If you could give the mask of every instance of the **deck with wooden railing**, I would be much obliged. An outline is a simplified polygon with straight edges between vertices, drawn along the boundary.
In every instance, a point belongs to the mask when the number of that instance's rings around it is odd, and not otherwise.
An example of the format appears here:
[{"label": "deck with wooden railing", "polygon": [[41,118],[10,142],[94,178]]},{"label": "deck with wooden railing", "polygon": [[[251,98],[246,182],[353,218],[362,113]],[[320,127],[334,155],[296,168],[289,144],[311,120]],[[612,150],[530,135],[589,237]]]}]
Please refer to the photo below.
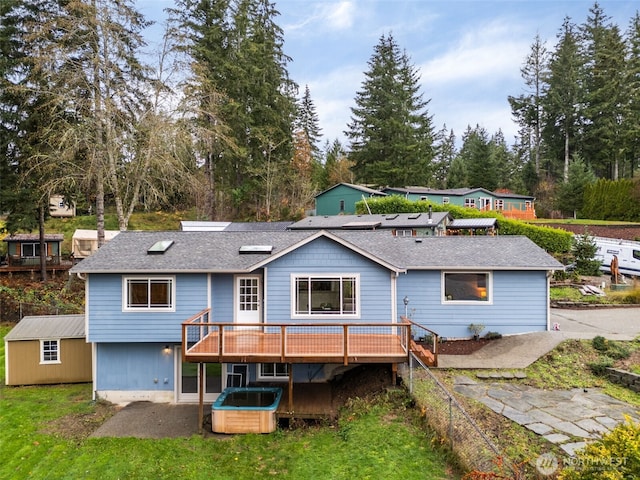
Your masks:
[{"label": "deck with wooden railing", "polygon": [[327,322],[287,323],[266,323],[246,324],[213,322],[210,309],[205,309],[182,324],[182,342],[183,360],[187,362],[226,363],[234,362],[251,363],[263,362],[290,363],[341,363],[346,365],[352,363],[401,363],[406,361],[411,347],[411,323],[404,321],[396,323]]}]

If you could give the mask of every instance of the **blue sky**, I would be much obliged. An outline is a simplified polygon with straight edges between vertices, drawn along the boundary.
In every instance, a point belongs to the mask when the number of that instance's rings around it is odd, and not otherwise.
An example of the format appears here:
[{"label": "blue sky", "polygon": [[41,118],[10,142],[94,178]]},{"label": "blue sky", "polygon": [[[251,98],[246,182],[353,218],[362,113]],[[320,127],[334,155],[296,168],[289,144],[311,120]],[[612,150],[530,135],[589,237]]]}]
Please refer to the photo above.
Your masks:
[{"label": "blue sky", "polygon": [[[507,96],[525,93],[520,71],[537,33],[546,42],[548,50],[553,50],[557,35],[566,16],[579,25],[585,21],[594,2],[578,0],[444,0],[275,0],[275,7],[281,14],[275,21],[284,31],[285,53],[293,59],[287,68],[291,77],[302,89],[308,85],[317,110],[324,139],[332,141],[337,138],[346,144],[343,132],[348,124],[356,92],[360,90],[374,48],[382,35],[392,34],[400,48],[404,49],[421,76],[421,92],[430,102],[427,108],[437,131],[445,125],[454,131],[459,141],[467,126],[479,124],[491,134],[501,129],[508,143],[512,144],[518,128],[513,122]],[[640,4],[633,0],[610,0],[598,2],[612,22],[625,33]],[[136,0],[137,7],[148,19],[163,23],[163,8],[173,5],[173,0]],[[151,45],[158,40],[158,27],[149,30],[148,39]]]}]

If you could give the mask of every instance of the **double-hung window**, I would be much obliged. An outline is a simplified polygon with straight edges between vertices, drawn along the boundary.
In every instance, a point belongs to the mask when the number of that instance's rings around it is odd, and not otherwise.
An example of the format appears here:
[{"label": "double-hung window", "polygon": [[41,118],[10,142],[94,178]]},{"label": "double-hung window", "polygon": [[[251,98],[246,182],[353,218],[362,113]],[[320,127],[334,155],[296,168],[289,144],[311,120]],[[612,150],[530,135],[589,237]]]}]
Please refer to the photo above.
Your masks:
[{"label": "double-hung window", "polygon": [[42,364],[61,363],[60,359],[59,340],[40,340],[40,363]]},{"label": "double-hung window", "polygon": [[443,303],[484,304],[492,304],[492,275],[488,272],[444,272],[442,275],[442,281]]},{"label": "double-hung window", "polygon": [[131,311],[146,310],[174,311],[175,307],[175,279],[172,277],[128,277],[124,279],[123,305],[125,310]]},{"label": "double-hung window", "polygon": [[359,315],[359,275],[355,274],[343,275],[294,275],[292,277],[292,317],[322,316],[344,316],[355,317]]}]

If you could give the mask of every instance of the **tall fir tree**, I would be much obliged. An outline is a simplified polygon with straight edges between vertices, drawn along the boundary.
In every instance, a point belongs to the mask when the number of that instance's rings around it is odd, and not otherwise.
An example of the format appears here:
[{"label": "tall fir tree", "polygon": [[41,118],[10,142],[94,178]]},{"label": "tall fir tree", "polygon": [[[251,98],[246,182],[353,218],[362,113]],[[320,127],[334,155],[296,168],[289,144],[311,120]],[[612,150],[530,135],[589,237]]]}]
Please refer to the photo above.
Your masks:
[{"label": "tall fir tree", "polygon": [[521,74],[525,85],[526,93],[517,97],[509,96],[508,100],[515,118],[520,127],[520,136],[527,140],[522,142],[530,147],[528,156],[534,163],[536,172],[540,172],[540,162],[542,151],[542,138],[543,104],[542,100],[545,80],[548,76],[549,53],[538,33],[535,38],[530,51],[521,70]]},{"label": "tall fir tree", "polygon": [[640,12],[637,12],[631,20],[626,34],[627,40],[627,46],[625,76],[625,86],[627,90],[627,100],[624,104],[625,114],[624,112],[625,123],[623,131],[624,137],[624,153],[626,160],[622,173],[623,177],[633,178],[638,168],[640,168]]},{"label": "tall fir tree", "polygon": [[491,156],[490,140],[486,130],[477,124],[475,128],[468,127],[462,139],[462,146],[458,155],[465,165],[466,173],[467,187],[474,188],[484,188],[488,190],[495,190],[498,186],[498,169],[495,163],[495,157]]},{"label": "tall fir tree", "polygon": [[447,179],[452,162],[457,153],[456,144],[456,138],[453,130],[448,130],[445,124],[436,136],[437,140],[435,149],[436,153],[433,164],[433,174],[432,181],[426,185],[440,189],[448,188]]},{"label": "tall fir tree", "polygon": [[345,133],[350,141],[350,158],[354,163],[353,169],[358,182],[376,185],[425,185],[430,181],[432,173],[432,161],[435,155],[432,121],[426,109],[428,103],[419,92],[419,77],[406,52],[402,52],[391,34],[381,36],[368,63],[369,68],[365,75],[361,90],[356,93],[355,106],[351,108],[352,116]]},{"label": "tall fir tree", "polygon": [[598,176],[617,180],[621,157],[623,109],[627,96],[624,86],[625,64],[625,48],[618,27],[610,23],[610,19],[597,2],[595,3],[582,29],[582,43],[584,63],[584,117],[581,149],[582,157],[587,159]]},{"label": "tall fir tree", "polygon": [[319,125],[319,120],[315,105],[311,96],[309,86],[305,85],[304,92],[297,105],[297,112],[295,124],[295,130],[303,132],[311,149],[314,158],[318,159],[320,154],[320,149],[318,145],[322,137],[321,132],[322,130]]},{"label": "tall fir tree", "polygon": [[[210,212],[211,219],[220,215],[229,215],[242,218],[271,219],[274,214],[271,207],[278,203],[276,183],[287,176],[282,169],[291,169],[292,147],[292,124],[295,113],[295,84],[289,77],[286,67],[290,59],[283,52],[283,31],[275,22],[278,12],[270,0],[178,0],[170,15],[183,42],[182,49],[192,60],[192,67],[199,69],[193,80],[211,95],[202,99],[211,102],[214,97],[215,104],[203,105],[198,121],[207,128],[214,124],[223,123],[230,141],[218,143],[216,134],[202,146],[201,156],[206,159],[210,175],[216,181],[209,183],[216,201]],[[224,205],[234,205],[236,210],[231,212],[224,210]]]},{"label": "tall fir tree", "polygon": [[545,124],[543,130],[543,138],[547,147],[546,160],[543,164],[544,173],[550,178],[555,178],[559,177],[566,181],[568,177],[568,168],[571,154],[577,142],[577,136],[580,129],[580,107],[582,103],[581,70],[583,62],[579,50],[579,43],[574,25],[567,16],[558,35],[558,43],[549,63],[549,76],[544,94],[544,100],[543,105],[545,117]]}]

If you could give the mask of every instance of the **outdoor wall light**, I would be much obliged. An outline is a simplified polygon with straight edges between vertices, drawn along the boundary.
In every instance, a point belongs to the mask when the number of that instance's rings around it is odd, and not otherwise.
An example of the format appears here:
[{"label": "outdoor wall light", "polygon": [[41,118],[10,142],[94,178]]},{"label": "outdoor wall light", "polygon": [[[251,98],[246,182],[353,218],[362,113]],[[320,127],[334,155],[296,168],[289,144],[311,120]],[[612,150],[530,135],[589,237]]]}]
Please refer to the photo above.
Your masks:
[{"label": "outdoor wall light", "polygon": [[171,347],[169,345],[165,345],[163,348],[162,353],[165,355],[170,355],[172,350],[171,351]]},{"label": "outdoor wall light", "polygon": [[405,317],[407,317],[408,313],[408,308],[409,300],[408,296],[406,296],[403,298],[403,302],[405,307]]}]

